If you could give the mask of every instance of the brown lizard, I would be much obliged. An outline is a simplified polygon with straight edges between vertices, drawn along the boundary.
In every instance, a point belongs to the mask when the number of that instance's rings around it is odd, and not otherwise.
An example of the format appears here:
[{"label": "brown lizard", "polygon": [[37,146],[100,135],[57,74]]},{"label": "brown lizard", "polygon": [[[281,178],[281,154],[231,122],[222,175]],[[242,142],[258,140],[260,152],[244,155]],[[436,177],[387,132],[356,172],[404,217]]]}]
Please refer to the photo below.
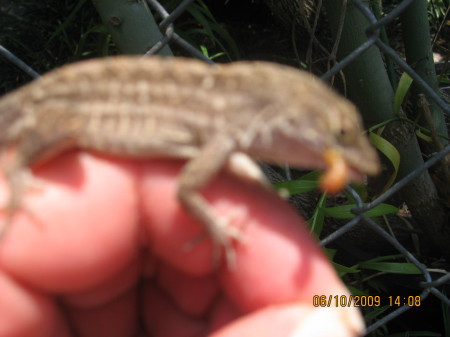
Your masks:
[{"label": "brown lizard", "polygon": [[218,249],[224,247],[228,264],[233,262],[232,241],[238,234],[216,217],[210,206],[199,192],[226,163],[247,178],[259,179],[258,171],[247,156],[269,163],[287,163],[295,167],[314,169],[329,169],[321,178],[321,188],[333,193],[343,188],[348,181],[360,179],[364,174],[374,175],[380,170],[377,155],[362,132],[361,122],[356,109],[351,103],[337,95],[317,78],[308,73],[288,67],[265,62],[238,62],[225,65],[213,66],[191,59],[153,57],[141,59],[135,57],[124,56],[104,59],[89,60],[60,68],[9,94],[0,99],[0,153],[2,157],[13,154],[13,160],[2,167],[10,187],[9,214],[19,207],[24,186],[22,173],[35,164],[48,160],[66,150],[75,147],[129,158],[176,157],[189,159],[181,174],[178,193],[180,202],[190,214],[202,223]]}]

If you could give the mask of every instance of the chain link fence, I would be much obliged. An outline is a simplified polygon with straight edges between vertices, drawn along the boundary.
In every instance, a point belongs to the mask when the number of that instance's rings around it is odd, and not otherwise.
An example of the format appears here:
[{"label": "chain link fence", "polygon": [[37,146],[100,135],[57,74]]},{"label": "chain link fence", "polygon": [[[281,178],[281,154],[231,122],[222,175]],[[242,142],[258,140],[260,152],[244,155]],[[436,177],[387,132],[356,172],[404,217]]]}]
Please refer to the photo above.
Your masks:
[{"label": "chain link fence", "polygon": [[[326,246],[356,226],[368,226],[381,237],[403,255],[406,260],[416,266],[421,273],[421,281],[417,284],[422,290],[420,295],[422,302],[427,301],[431,295],[439,299],[444,306],[450,307],[450,300],[445,293],[445,286],[450,284],[450,272],[443,270],[439,277],[432,273],[424,261],[419,259],[390,233],[368,216],[368,212],[391,198],[433,166],[446,157],[450,151],[450,145],[446,145],[439,151],[434,153],[421,165],[410,172],[369,203],[364,203],[358,193],[350,187],[347,187],[347,191],[356,202],[358,207],[353,210],[355,217],[321,241],[321,245]],[[366,30],[367,39],[355,48],[347,55],[334,64],[331,68],[322,75],[323,80],[328,80],[343,71],[370,49],[375,48],[382,52],[386,63],[390,60],[399,70],[408,74],[424,94],[448,116],[450,112],[450,107],[439,92],[431,86],[404,60],[400,54],[385,42],[380,31],[405,11],[415,0],[409,0],[401,1],[387,14],[379,18],[370,10],[365,1],[353,0],[352,3],[367,20],[369,25]],[[159,19],[158,25],[161,35],[158,41],[148,48],[146,54],[156,54],[170,43],[174,44],[193,56],[211,63],[210,59],[175,32],[174,23],[187,9],[194,0],[183,0],[170,14],[158,0],[147,0],[147,4]],[[409,310],[415,310],[414,305],[401,305],[397,307],[392,306],[376,319],[374,323],[368,326],[367,333],[372,332],[398,317]],[[0,52],[12,62],[34,77],[38,76],[33,70],[28,68],[1,46]]]}]

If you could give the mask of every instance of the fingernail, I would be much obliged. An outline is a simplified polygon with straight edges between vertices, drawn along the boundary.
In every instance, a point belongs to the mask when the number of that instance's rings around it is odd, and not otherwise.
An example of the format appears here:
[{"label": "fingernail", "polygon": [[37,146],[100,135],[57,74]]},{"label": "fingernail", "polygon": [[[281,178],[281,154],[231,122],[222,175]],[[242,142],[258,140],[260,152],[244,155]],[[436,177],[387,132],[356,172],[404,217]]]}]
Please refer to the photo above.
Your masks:
[{"label": "fingernail", "polygon": [[336,337],[352,337],[361,336],[366,328],[360,313],[356,308],[319,308],[313,311],[306,319],[305,317],[289,337],[327,337],[331,336]]}]

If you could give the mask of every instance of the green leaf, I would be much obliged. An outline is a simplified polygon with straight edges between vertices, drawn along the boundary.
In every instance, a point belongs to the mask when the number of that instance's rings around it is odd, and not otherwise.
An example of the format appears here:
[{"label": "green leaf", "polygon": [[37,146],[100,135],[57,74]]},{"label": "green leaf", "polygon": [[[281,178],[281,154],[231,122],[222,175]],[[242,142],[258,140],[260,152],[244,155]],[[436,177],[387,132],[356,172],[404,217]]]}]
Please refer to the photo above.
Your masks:
[{"label": "green leaf", "polygon": [[392,174],[388,181],[385,185],[382,191],[384,191],[391,187],[395,180],[398,173],[400,162],[400,155],[397,149],[389,142],[382,137],[375,133],[371,132],[369,134],[369,138],[372,143],[377,149],[383,153],[386,158],[390,161],[394,169]]},{"label": "green leaf", "polygon": [[46,43],[47,47],[53,39],[64,32],[69,25],[75,20],[75,17],[77,13],[83,6],[87,0],[79,0],[72,11],[71,12],[67,17],[58,27],[52,34],[49,38]]},{"label": "green leaf", "polygon": [[311,233],[313,233],[317,239],[318,238],[319,238],[323,228],[324,220],[324,212],[323,212],[326,200],[326,195],[324,194],[323,193],[316,207],[312,216],[308,221]]},{"label": "green leaf", "polygon": [[432,143],[433,141],[432,137],[429,136],[423,133],[420,129],[416,129],[416,131],[415,132],[418,137],[425,141],[429,143]]},{"label": "green leaf", "polygon": [[[213,43],[218,45],[224,52],[230,60],[234,58],[239,58],[239,51],[233,39],[229,34],[216,20],[202,0],[198,4],[194,3],[188,7],[187,11],[192,15],[197,24],[202,27],[196,31],[199,33],[208,36]],[[231,51],[230,53],[225,46],[216,35],[216,34],[226,42]]]},{"label": "green leaf", "polygon": [[[324,211],[325,215],[331,217],[339,219],[350,219],[356,217],[352,212],[351,214],[351,209],[357,208],[357,204],[351,204],[347,205],[325,208]],[[374,208],[364,213],[369,217],[375,217],[390,214],[396,213],[400,210],[398,208],[388,204],[380,204]]]},{"label": "green leaf", "polygon": [[405,332],[396,333],[394,334],[390,334],[389,337],[406,337],[404,336],[411,337],[416,337],[414,336],[421,337],[440,337],[444,336],[440,333],[438,333],[430,331],[409,331],[408,331],[406,336],[405,333]]},{"label": "green leaf", "polygon": [[348,267],[337,263],[333,262],[333,265],[336,270],[338,274],[341,278],[347,274],[352,274],[359,273],[361,270],[357,268],[352,267]]},{"label": "green leaf", "polygon": [[391,255],[385,255],[381,256],[365,261],[366,262],[374,262],[387,261],[391,261],[396,259],[400,259],[404,258],[404,255],[402,254],[393,254]]},{"label": "green leaf", "polygon": [[397,274],[423,274],[414,264],[410,263],[383,262],[363,262],[357,265],[361,268],[379,271],[388,273]]},{"label": "green leaf", "polygon": [[390,307],[392,306],[387,305],[386,306],[378,307],[373,308],[373,311],[369,312],[365,317],[366,322],[370,322],[379,318],[382,314],[392,308]]},{"label": "green leaf", "polygon": [[398,84],[394,99],[394,113],[399,116],[400,109],[405,97],[408,92],[413,80],[406,72],[404,72],[401,77]]},{"label": "green leaf", "polygon": [[277,190],[282,189],[286,191],[291,195],[305,193],[310,191],[316,189],[318,184],[317,181],[299,180],[291,180],[293,181],[288,181],[276,183],[273,185]]},{"label": "green leaf", "polygon": [[272,185],[277,190],[281,190],[287,191],[291,195],[304,193],[308,192],[317,188],[318,184],[317,180],[321,173],[318,171],[314,171],[304,175],[298,179],[287,181],[279,182]]},{"label": "green leaf", "polygon": [[351,293],[351,294],[361,296],[367,296],[370,294],[367,292],[352,286],[347,285],[347,287]]}]

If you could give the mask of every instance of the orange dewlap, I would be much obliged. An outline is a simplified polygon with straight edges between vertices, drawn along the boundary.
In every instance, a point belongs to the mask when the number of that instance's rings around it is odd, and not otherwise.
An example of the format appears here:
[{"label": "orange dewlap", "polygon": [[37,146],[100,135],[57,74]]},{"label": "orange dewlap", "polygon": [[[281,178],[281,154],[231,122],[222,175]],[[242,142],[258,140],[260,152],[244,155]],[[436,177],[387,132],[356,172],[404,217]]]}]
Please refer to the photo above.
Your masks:
[{"label": "orange dewlap", "polygon": [[341,191],[350,180],[350,169],[343,157],[343,156],[336,151],[332,149],[328,149],[324,152],[323,157],[326,163],[327,169],[320,179],[319,184],[321,190],[329,194],[335,194]]}]

